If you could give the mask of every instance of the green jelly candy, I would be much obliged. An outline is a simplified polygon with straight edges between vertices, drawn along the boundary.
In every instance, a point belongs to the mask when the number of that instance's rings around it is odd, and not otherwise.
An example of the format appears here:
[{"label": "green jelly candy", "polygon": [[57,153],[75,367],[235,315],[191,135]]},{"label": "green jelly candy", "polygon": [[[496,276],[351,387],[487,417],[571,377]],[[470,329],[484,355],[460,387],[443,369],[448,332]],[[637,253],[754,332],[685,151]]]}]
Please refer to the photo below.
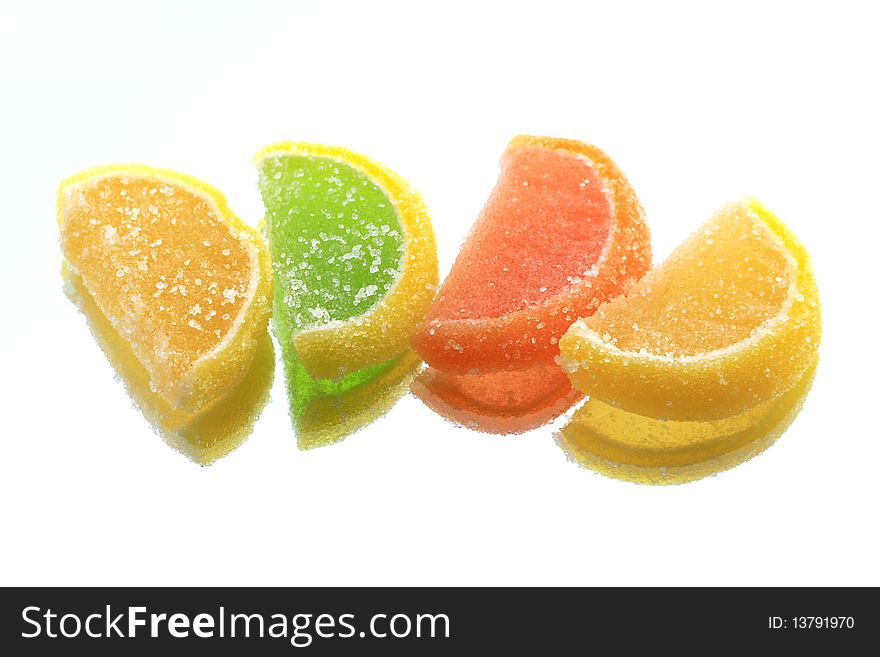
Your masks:
[{"label": "green jelly candy", "polygon": [[296,430],[300,449],[335,443],[383,414],[406,390],[421,361],[409,349],[383,362],[329,379],[314,378],[305,368],[294,347],[293,336],[300,331],[358,317],[382,299],[398,278],[404,246],[402,230],[395,207],[380,187],[361,171],[334,158],[274,152],[258,160],[259,186],[266,210],[264,222],[274,268],[273,330],[281,346],[292,422]]}]

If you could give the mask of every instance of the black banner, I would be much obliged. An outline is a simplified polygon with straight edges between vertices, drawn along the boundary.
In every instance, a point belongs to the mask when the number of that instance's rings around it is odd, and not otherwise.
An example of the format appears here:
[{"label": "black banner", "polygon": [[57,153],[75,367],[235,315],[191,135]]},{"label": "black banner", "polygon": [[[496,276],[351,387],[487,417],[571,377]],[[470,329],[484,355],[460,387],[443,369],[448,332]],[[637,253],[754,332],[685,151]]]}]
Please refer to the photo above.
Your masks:
[{"label": "black banner", "polygon": [[192,655],[194,650],[223,650],[227,645],[239,654],[279,655],[290,654],[338,655],[343,654],[446,655],[462,649],[479,648],[535,655],[610,647],[627,655],[636,650],[659,650],[679,654],[705,654],[718,648],[775,649],[805,647],[838,651],[856,648],[876,632],[879,606],[873,589],[559,589],[535,588],[483,589],[366,588],[310,589],[203,588],[199,589],[127,588],[32,589],[2,589],[0,646],[6,655],[55,654],[79,648],[91,655],[120,655],[130,648],[160,648],[163,655]]}]

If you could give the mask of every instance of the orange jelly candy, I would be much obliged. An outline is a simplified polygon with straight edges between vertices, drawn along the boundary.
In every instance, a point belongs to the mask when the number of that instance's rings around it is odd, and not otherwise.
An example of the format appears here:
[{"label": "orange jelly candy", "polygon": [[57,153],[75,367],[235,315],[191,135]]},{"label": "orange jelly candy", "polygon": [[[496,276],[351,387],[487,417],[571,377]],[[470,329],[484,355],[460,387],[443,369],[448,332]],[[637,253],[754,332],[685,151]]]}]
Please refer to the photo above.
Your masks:
[{"label": "orange jelly candy", "polygon": [[600,304],[628,290],[650,266],[649,235],[638,200],[619,168],[598,148],[571,140],[521,136],[513,139],[502,157],[500,178],[458,256],[420,330],[412,338],[413,347],[430,366],[413,385],[414,393],[450,420],[486,431],[507,433],[529,429],[552,419],[580,398],[552,361],[559,354],[558,341],[574,320],[591,315]]},{"label": "orange jelly candy", "polygon": [[257,414],[267,400],[273,367],[272,348],[267,329],[271,298],[271,278],[268,251],[257,233],[233,215],[219,191],[185,175],[138,165],[119,165],[88,170],[63,181],[58,192],[58,217],[64,261],[63,272],[67,293],[86,315],[95,336],[145,415],[169,443],[200,463],[210,462],[231,450],[246,437]]}]

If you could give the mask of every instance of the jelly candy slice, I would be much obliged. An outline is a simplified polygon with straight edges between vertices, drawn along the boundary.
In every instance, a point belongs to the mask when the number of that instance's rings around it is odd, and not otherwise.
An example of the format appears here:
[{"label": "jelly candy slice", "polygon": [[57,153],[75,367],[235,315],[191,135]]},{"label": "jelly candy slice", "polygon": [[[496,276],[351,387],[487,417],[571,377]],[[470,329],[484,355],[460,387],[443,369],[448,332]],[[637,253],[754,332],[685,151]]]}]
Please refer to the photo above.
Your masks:
[{"label": "jelly candy slice", "polygon": [[274,330],[282,349],[291,413],[301,449],[335,442],[381,415],[405,392],[421,361],[408,347],[408,339],[431,303],[437,284],[436,248],[431,224],[421,197],[395,173],[356,153],[337,147],[285,142],[265,148],[256,156],[260,188],[266,208],[265,227],[275,267]]},{"label": "jelly candy slice", "polygon": [[648,270],[650,262],[649,236],[640,206],[625,177],[608,157],[595,147],[570,140],[521,136],[513,138],[502,157],[500,178],[471,231],[424,322],[411,341],[424,360],[434,368],[447,373],[470,373],[520,368],[537,362],[549,362],[558,352],[557,341],[575,319],[590,315],[599,304],[625,291]]},{"label": "jelly candy slice", "polygon": [[266,214],[267,233],[280,274],[277,278],[276,309],[283,311],[282,321],[290,326],[290,335],[301,363],[316,378],[335,378],[393,358],[408,348],[410,335],[422,320],[436,292],[437,275],[436,243],[428,214],[421,196],[394,172],[363,156],[338,147],[288,142],[265,147],[256,157]]},{"label": "jelly candy slice", "polygon": [[753,199],[726,205],[666,260],[642,279],[626,294],[601,307],[595,314],[574,324],[560,342],[560,362],[576,387],[588,395],[630,412],[658,419],[693,421],[729,418],[782,395],[797,383],[815,360],[821,332],[820,308],[816,285],[808,255],[796,237],[777,218]]},{"label": "jelly candy slice", "polygon": [[272,349],[267,330],[271,294],[269,255],[259,235],[233,215],[221,194],[198,180],[174,172],[137,165],[118,165],[87,170],[62,182],[58,197],[58,216],[64,262],[62,270],[66,292],[86,315],[93,333],[146,417],[167,441],[198,462],[209,463],[237,446],[246,436],[267,399],[272,370]]},{"label": "jelly candy slice", "polygon": [[557,436],[557,441],[573,461],[605,475],[638,483],[659,484],[679,484],[702,478],[736,466],[765,450],[784,432],[799,412],[815,377],[816,359],[796,385],[775,400],[758,405],[738,415],[720,420],[694,421],[659,420],[621,410],[593,398],[574,413],[570,421]]},{"label": "jelly candy slice", "polygon": [[428,367],[411,385],[412,392],[436,412],[451,422],[473,429],[490,433],[518,433],[543,425],[558,416],[582,398],[582,394],[572,388],[566,376],[554,362],[537,364],[520,369],[478,374],[448,374]]},{"label": "jelly candy slice", "polygon": [[485,431],[506,433],[527,430],[551,420],[580,398],[553,362],[559,337],[577,317],[591,314],[600,303],[627,290],[647,269],[650,262],[649,236],[638,201],[621,172],[607,156],[595,147],[569,140],[521,136],[513,139],[502,157],[500,179],[473,228],[424,323],[411,342],[430,366],[413,385],[413,392],[450,421]]},{"label": "jelly candy slice", "polygon": [[737,465],[767,448],[788,426],[801,407],[815,374],[821,325],[818,295],[808,256],[793,234],[758,202],[749,200],[728,205],[676,250],[665,263],[645,276],[628,294],[601,307],[593,316],[575,323],[560,342],[560,362],[578,388],[591,395],[591,400],[578,411],[557,439],[574,460],[610,476],[646,483],[682,483]]}]

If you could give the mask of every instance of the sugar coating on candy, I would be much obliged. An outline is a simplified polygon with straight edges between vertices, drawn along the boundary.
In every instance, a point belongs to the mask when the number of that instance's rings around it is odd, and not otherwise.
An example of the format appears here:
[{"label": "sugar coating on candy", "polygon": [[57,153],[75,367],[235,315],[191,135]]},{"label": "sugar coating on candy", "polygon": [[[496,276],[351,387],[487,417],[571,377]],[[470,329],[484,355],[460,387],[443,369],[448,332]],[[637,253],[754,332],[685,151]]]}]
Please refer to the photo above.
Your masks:
[{"label": "sugar coating on candy", "polygon": [[325,445],[341,439],[385,412],[404,394],[421,361],[408,348],[408,337],[430,304],[436,289],[436,249],[431,225],[422,198],[397,175],[365,157],[340,148],[310,144],[286,143],[267,147],[256,156],[260,189],[266,209],[265,229],[272,253],[275,272],[274,330],[282,348],[291,414],[301,449]]},{"label": "sugar coating on candy", "polygon": [[400,274],[403,245],[402,229],[392,202],[374,182],[353,167],[333,159],[286,154],[265,157],[260,164],[260,187],[267,213],[267,226],[272,245],[273,262],[277,269],[278,299],[288,322],[294,331],[335,321],[344,321],[367,311],[387,294]]},{"label": "sugar coating on candy", "polygon": [[62,249],[65,260],[63,271],[66,292],[84,312],[97,339],[147,418],[166,439],[198,462],[211,462],[242,441],[266,400],[271,376],[271,346],[267,331],[271,283],[267,251],[258,235],[232,215],[221,194],[199,181],[177,173],[138,165],[118,165],[85,171],[64,181],[59,189],[58,206]]},{"label": "sugar coating on candy", "polygon": [[779,240],[758,217],[735,206],[727,206],[685,242],[659,267],[648,274],[627,293],[625,301],[609,304],[599,309],[589,321],[591,330],[608,337],[609,343],[624,351],[643,351],[667,357],[689,356],[718,350],[747,338],[762,324],[776,317],[789,295],[794,264],[786,251],[780,249]]},{"label": "sugar coating on candy", "polygon": [[452,423],[488,433],[519,433],[542,425],[556,417],[582,398],[582,394],[572,389],[566,376],[553,362],[537,364],[517,370],[509,370],[480,374],[449,374],[428,367],[411,385],[412,392],[436,412]]},{"label": "sugar coating on candy", "polygon": [[428,364],[444,372],[467,373],[517,368],[536,362],[547,362],[558,353],[558,340],[572,322],[593,312],[599,304],[629,288],[650,266],[649,236],[638,201],[621,172],[605,154],[591,146],[568,140],[522,136],[513,139],[503,155],[499,180],[462,248],[419,332],[414,335],[412,344]]},{"label": "sugar coating on candy", "polygon": [[604,183],[588,161],[567,152],[538,145],[510,148],[503,158],[500,176],[441,290],[428,318],[461,319],[495,318],[536,305],[568,289],[575,280],[588,276],[608,240],[611,227],[611,209]]},{"label": "sugar coating on candy", "polygon": [[782,395],[800,380],[815,358],[821,332],[819,300],[809,258],[799,241],[779,220],[756,201],[746,200],[725,206],[658,267],[649,273],[625,295],[601,307],[595,314],[574,324],[560,342],[560,362],[577,388],[616,407],[658,419],[701,420],[727,418]]},{"label": "sugar coating on candy", "polygon": [[801,378],[789,391],[776,399],[754,407],[740,414],[718,420],[698,421],[660,420],[622,410],[592,398],[574,413],[571,419],[556,436],[557,442],[573,461],[607,476],[645,484],[680,484],[712,475],[740,464],[767,449],[789,426],[800,410],[815,377],[816,360]]}]

